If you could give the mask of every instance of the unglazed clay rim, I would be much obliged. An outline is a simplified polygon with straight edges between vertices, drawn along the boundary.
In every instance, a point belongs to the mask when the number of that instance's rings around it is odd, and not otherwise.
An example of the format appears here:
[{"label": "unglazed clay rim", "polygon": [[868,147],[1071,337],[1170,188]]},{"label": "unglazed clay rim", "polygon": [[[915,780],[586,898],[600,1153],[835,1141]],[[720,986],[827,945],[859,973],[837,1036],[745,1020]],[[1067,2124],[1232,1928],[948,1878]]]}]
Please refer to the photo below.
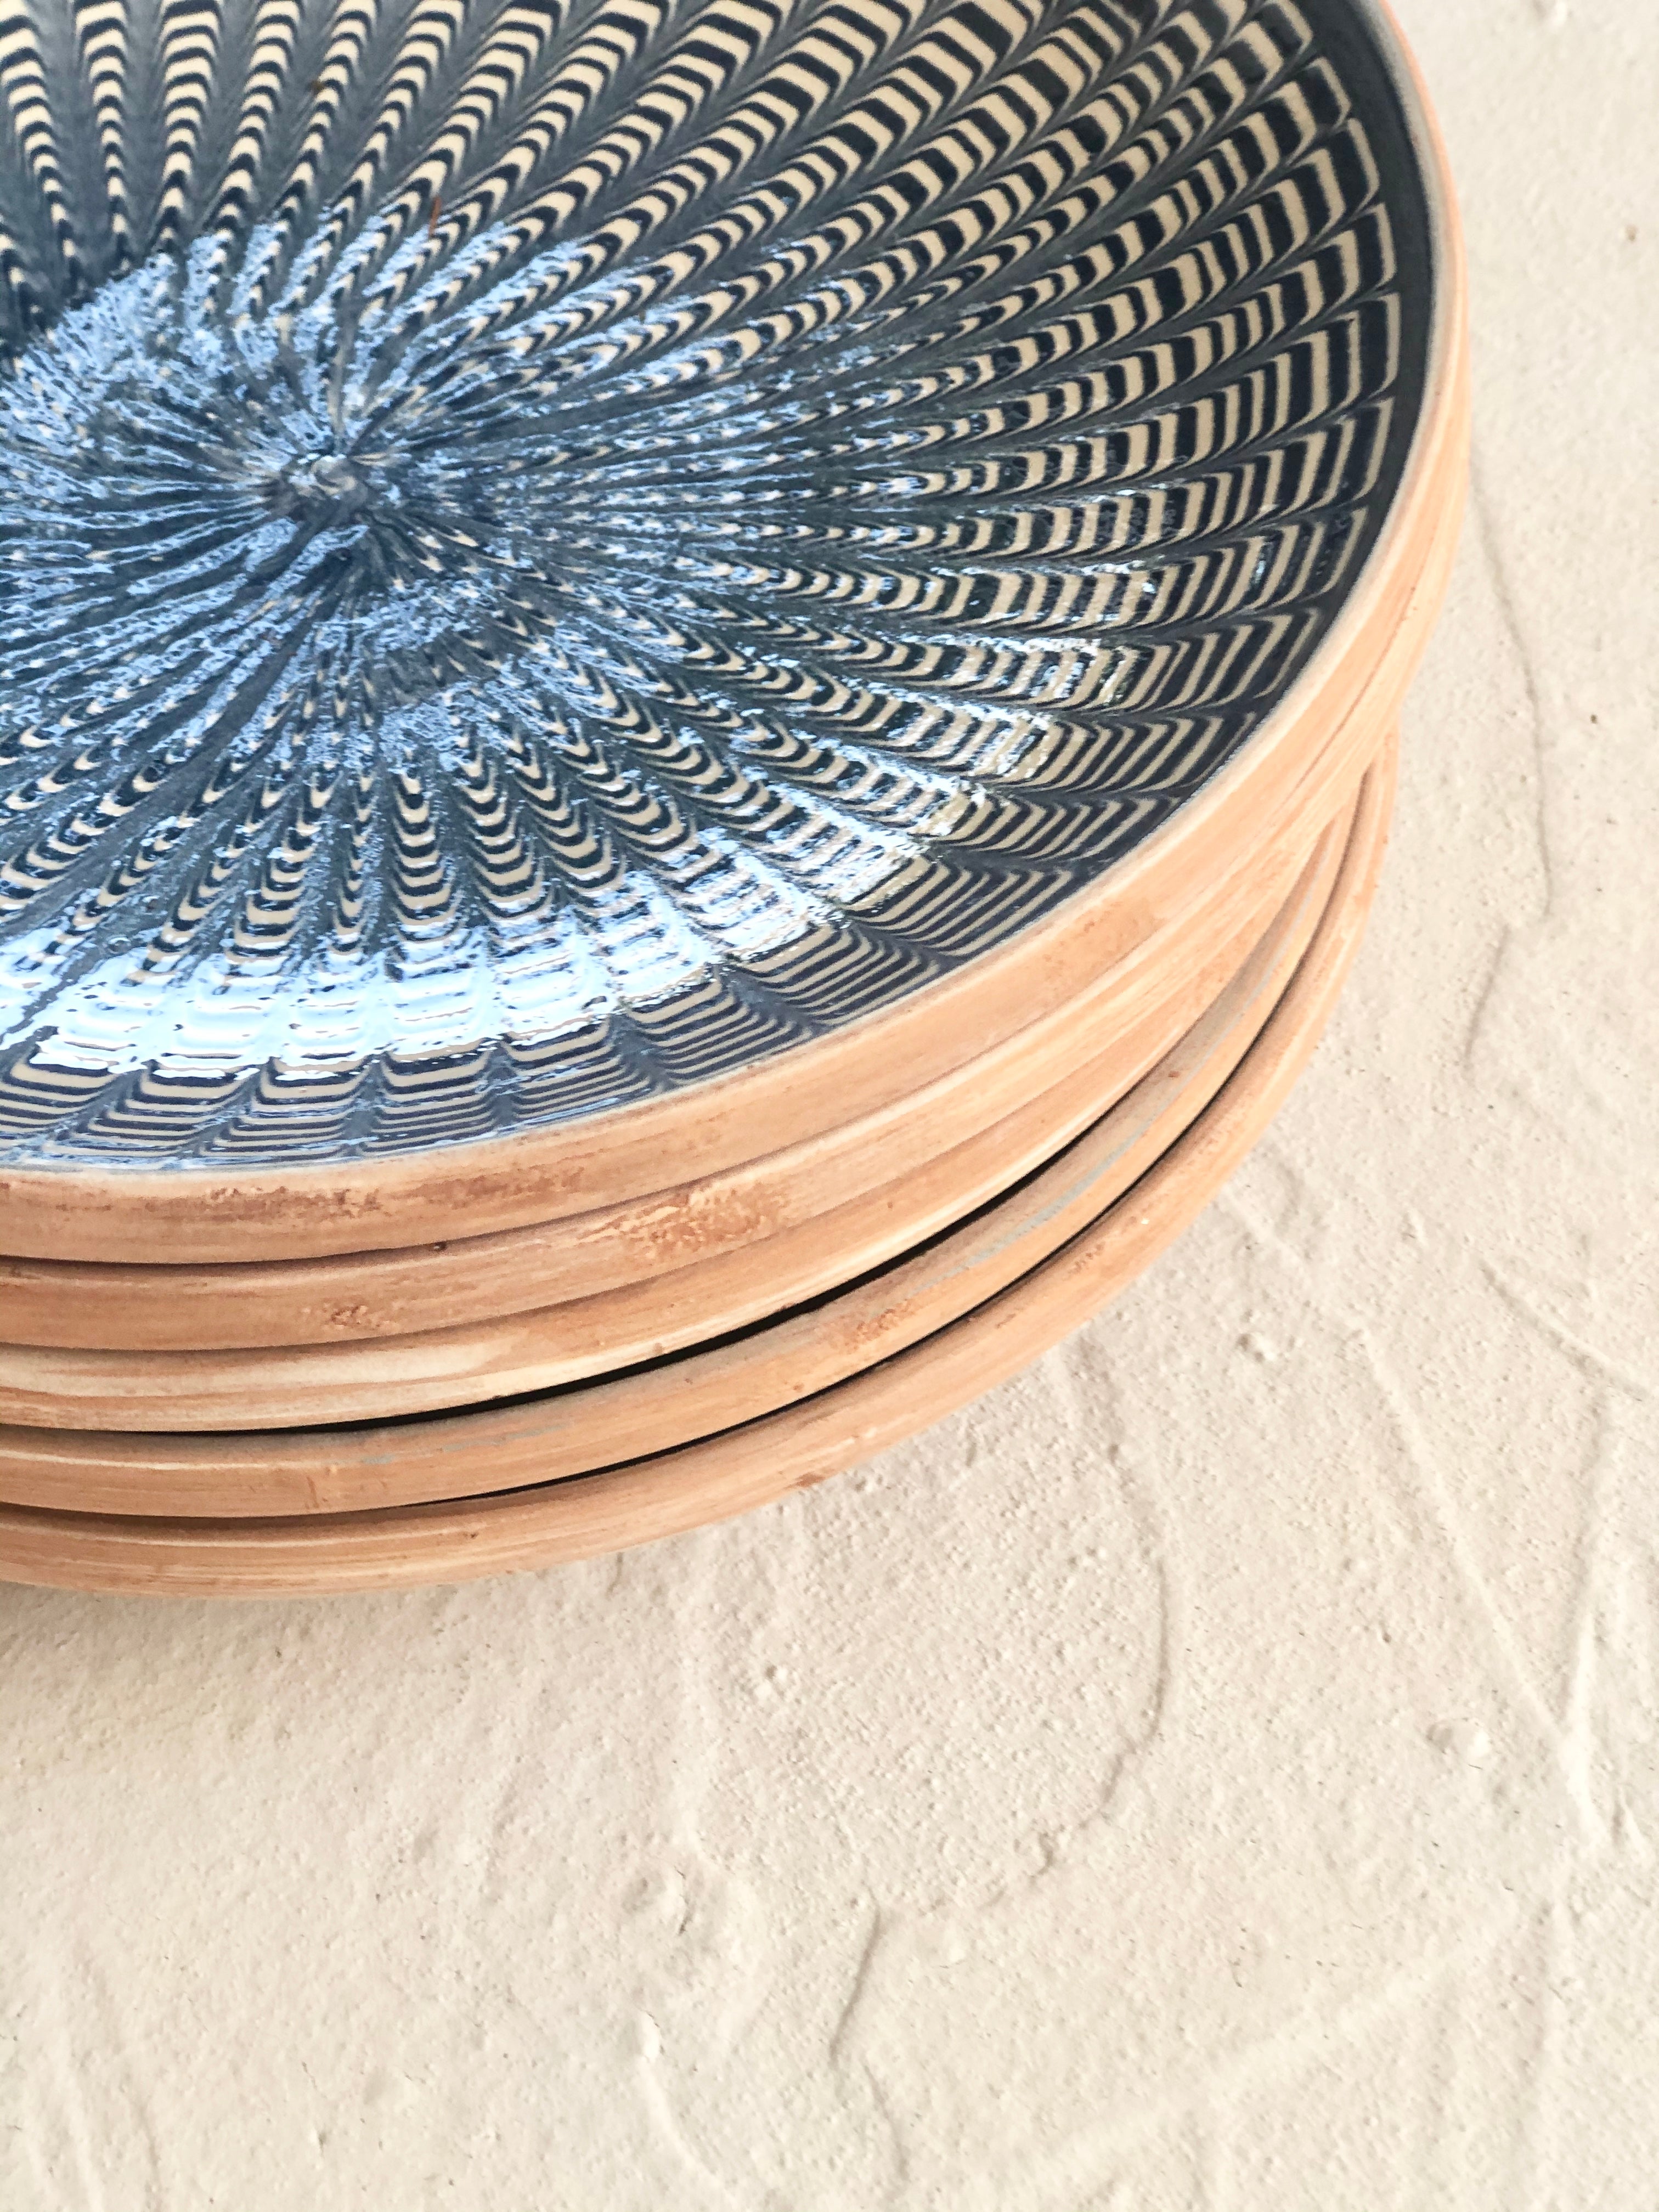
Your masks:
[{"label": "unglazed clay rim", "polygon": [[[941,1156],[982,1139],[1038,1097],[1058,1097],[1084,1060],[1097,1073],[1103,1109],[1136,1083],[1184,1030],[1207,979],[1219,980],[1291,889],[1327,823],[1322,819],[1255,848],[1255,878],[1224,884],[1184,933],[1139,1000],[1091,988],[1013,1038],[875,1116],[768,1160],[625,1206],[479,1237],[307,1261],[208,1267],[104,1267],[94,1263],[0,1260],[0,1370],[19,1346],[194,1352],[386,1342],[421,1331],[497,1320],[660,1285],[667,1297],[706,1267],[742,1260],[757,1272],[768,1269],[779,1236],[838,1240],[842,1200],[912,1188]],[[179,1324],[199,1309],[213,1316],[211,1337]],[[799,1206],[813,1186],[834,1197],[814,1211]],[[119,1316],[108,1334],[83,1319],[87,1314]],[[921,1225],[890,1245],[894,1251],[932,1231]],[[823,1283],[800,1287],[785,1301],[817,1295]],[[640,1249],[642,1224],[662,1226]],[[896,1142],[908,1164],[895,1169]]]},{"label": "unglazed clay rim", "polygon": [[[955,1197],[904,1234],[908,1178],[895,1190],[902,1231],[877,1258],[850,1257],[831,1236],[838,1217],[825,1221],[820,1279],[797,1295],[773,1271],[763,1243],[732,1255],[750,1288],[741,1306],[688,1284],[676,1330],[623,1333],[602,1301],[589,1350],[572,1358],[568,1312],[558,1307],[456,1328],[381,1338],[356,1346],[309,1346],[220,1353],[63,1353],[0,1345],[0,1425],[72,1432],[202,1436],[228,1453],[278,1430],[338,1432],[361,1425],[488,1411],[495,1401],[563,1398],[625,1389],[648,1362],[661,1376],[696,1376],[700,1358],[727,1338],[738,1358],[806,1327],[839,1328],[842,1311],[863,1310],[923,1253],[991,1233],[997,1250],[1006,1247],[1036,1184],[1051,1177],[1104,1129],[1141,1123],[1133,1151],[1146,1152],[1149,1112],[1158,1136],[1144,1167],[1176,1140],[1244,1054],[1289,985],[1332,897],[1358,801],[1356,793],[1322,833],[1293,884],[1173,1043],[1125,1093],[1100,1090],[1087,1066],[1055,1088],[1070,1101],[1063,1110],[1045,1097],[984,1134],[979,1144],[1000,1180]],[[1197,1039],[1208,1037],[1221,1017],[1227,1025],[1158,1111]],[[203,1510],[237,1513],[251,1510],[238,1503]],[[772,1409],[751,1405],[733,1420]]]},{"label": "unglazed clay rim", "polygon": [[[299,1257],[416,1245],[465,1221],[472,1234],[578,1213],[638,1193],[643,1162],[672,1157],[700,1172],[756,1156],[754,1133],[763,1127],[769,1147],[824,1128],[824,1101],[842,1097],[854,1071],[895,1067],[915,1057],[922,1032],[977,1036],[975,1002],[1012,993],[1026,1008],[1045,1003],[1035,981],[1086,951],[1138,942],[1157,893],[1263,798],[1258,786],[1304,782],[1321,752],[1318,708],[1342,677],[1400,581],[1400,562],[1422,534],[1437,535],[1432,504],[1454,507],[1461,487],[1441,483],[1441,472],[1458,469],[1468,398],[1462,251],[1440,140],[1413,61],[1392,18],[1372,0],[1354,0],[1356,13],[1398,100],[1427,220],[1432,314],[1419,413],[1392,505],[1332,627],[1270,718],[1202,792],[1115,868],[1053,916],[896,1006],[722,1079],[561,1127],[380,1163],[246,1172],[232,1179],[202,1170],[15,1169],[0,1173],[0,1249],[20,1256],[162,1261]],[[1340,744],[1352,710],[1340,707],[1326,747]],[[951,1066],[950,1048],[934,1045],[930,1067]],[[804,1109],[787,1097],[805,1088],[814,1102]],[[902,1096],[890,1082],[875,1096]]]},{"label": "unglazed clay rim", "polygon": [[[1365,781],[1333,898],[1290,986],[1230,1080],[1153,1168],[1100,1218],[1012,1285],[906,1352],[798,1404],[705,1440],[614,1468],[465,1501],[268,1521],[147,1520],[0,1504],[0,1578],[33,1584],[154,1595],[288,1595],[415,1586],[574,1562],[734,1516],[819,1481],[902,1440],[1010,1376],[1124,1287],[1193,1219],[1238,1165],[1283,1101],[1320,1037],[1358,949],[1382,857],[1393,794],[1393,756]],[[520,1417],[473,1413],[447,1424],[477,1428]],[[0,1437],[16,1457],[15,1431]]]}]

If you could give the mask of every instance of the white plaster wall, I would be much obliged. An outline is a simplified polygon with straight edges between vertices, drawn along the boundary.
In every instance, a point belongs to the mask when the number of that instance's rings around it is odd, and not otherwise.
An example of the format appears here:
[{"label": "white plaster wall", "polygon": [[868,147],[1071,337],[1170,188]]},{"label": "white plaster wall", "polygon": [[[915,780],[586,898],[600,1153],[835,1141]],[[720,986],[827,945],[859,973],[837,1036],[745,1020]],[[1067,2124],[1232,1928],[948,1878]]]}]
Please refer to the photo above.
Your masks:
[{"label": "white plaster wall", "polygon": [[1659,0],[1399,0],[1443,112],[1471,233],[1478,383],[1475,500],[1445,623],[1411,703],[1399,827],[1371,937],[1333,1032],[1269,1141],[1191,1235],[1121,1304],[1016,1384],[865,1472],[733,1526],[612,1563],[446,1593],[238,1609],[0,1591],[0,2212],[1651,2212],[1659,2203],[1659,1050],[1653,988],[1659,945]]}]

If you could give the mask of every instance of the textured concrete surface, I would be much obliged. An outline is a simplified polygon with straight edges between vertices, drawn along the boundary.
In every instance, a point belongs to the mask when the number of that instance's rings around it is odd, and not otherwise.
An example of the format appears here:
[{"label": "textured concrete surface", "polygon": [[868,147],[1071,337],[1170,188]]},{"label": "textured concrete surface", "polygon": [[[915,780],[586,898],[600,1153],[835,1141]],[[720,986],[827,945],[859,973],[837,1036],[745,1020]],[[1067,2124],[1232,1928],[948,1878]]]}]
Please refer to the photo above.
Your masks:
[{"label": "textured concrete surface", "polygon": [[455,2206],[488,2212],[1650,2212],[1659,2201],[1659,1039],[1656,1039],[1659,529],[1659,17],[1649,0],[1401,0],[1449,133],[1471,236],[1478,368],[1477,492],[1446,622],[1411,703],[1400,823],[1372,937],[1334,1031],[1269,1142],[1192,1234],[1127,1300],[1012,1387],[864,1473],[731,1528],[592,1568],[414,1597],[234,1609],[0,1592],[0,2197],[5,2212],[314,2212]]}]

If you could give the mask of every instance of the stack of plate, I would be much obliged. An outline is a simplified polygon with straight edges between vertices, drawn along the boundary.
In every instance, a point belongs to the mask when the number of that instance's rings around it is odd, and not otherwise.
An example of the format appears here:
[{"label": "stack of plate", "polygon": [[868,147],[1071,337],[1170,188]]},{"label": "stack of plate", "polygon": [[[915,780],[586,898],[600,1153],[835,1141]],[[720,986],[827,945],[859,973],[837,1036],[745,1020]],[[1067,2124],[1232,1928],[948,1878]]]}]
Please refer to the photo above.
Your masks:
[{"label": "stack of plate", "polygon": [[1013,1370],[1108,1297],[1196,1212],[1271,1115],[1318,1035],[1358,939],[1389,819],[1396,718],[1450,563],[1468,449],[1461,263],[1432,128],[1394,33],[1361,0],[881,0],[356,6],[236,0],[177,15],[28,0],[0,81],[0,1575],[104,1588],[270,1592],[447,1578],[592,1553],[735,1512],[876,1451]]}]

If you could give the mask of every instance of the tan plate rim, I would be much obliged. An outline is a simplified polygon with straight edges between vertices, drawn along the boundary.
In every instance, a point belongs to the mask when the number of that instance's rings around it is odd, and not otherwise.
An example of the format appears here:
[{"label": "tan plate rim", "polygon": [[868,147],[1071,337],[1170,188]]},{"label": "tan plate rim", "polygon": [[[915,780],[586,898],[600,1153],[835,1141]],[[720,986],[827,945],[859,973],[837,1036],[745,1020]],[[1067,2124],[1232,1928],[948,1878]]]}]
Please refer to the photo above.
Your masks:
[{"label": "tan plate rim", "polygon": [[[1316,822],[1294,817],[1251,852],[1252,866],[1212,884],[1178,935],[1139,978],[1115,969],[998,1046],[877,1114],[782,1153],[612,1210],[428,1246],[297,1261],[165,1267],[0,1258],[0,1345],[100,1352],[200,1353],[380,1342],[434,1328],[483,1322],[614,1295],[637,1311],[654,1285],[665,1307],[695,1292],[698,1279],[729,1278],[733,1264],[781,1280],[776,1304],[816,1294],[785,1273],[791,1249],[836,1232],[830,1216],[850,1200],[894,1194],[1038,1096],[1054,1092],[1083,1059],[1095,1063],[1104,1103],[1137,1082],[1189,1024],[1204,992],[1218,989],[1284,897],[1351,787],[1344,787]],[[888,1253],[930,1231],[897,1227]],[[0,1374],[20,1364],[0,1349]]]},{"label": "tan plate rim", "polygon": [[446,1234],[462,1218],[475,1234],[592,1209],[653,1188],[664,1157],[696,1175],[752,1157],[758,1129],[770,1149],[818,1133],[830,1100],[866,1111],[960,1060],[960,1038],[1001,1035],[1071,994],[1078,972],[1125,956],[1183,902],[1183,889],[1273,814],[1305,775],[1321,732],[1346,721],[1356,695],[1371,684],[1420,594],[1419,540],[1428,568],[1461,490],[1467,439],[1468,362],[1465,258],[1442,142],[1415,63],[1393,16],[1368,2],[1360,11],[1399,100],[1417,158],[1430,228],[1432,308],[1425,384],[1410,451],[1393,506],[1332,629],[1270,719],[1210,786],[1116,867],[1048,920],[892,1007],[723,1079],[589,1119],[396,1160],[248,1172],[230,1179],[212,1171],[13,1168],[0,1172],[0,1249],[21,1256],[152,1262],[277,1259],[416,1244]]},{"label": "tan plate rim", "polygon": [[[1382,779],[1370,779],[1346,852],[1336,894],[1297,975],[1233,1076],[1170,1150],[1102,1218],[1012,1286],[908,1351],[800,1403],[701,1442],[603,1472],[470,1500],[317,1517],[259,1521],[142,1520],[0,1504],[0,1578],[38,1584],[150,1595],[279,1596],[404,1587],[537,1568],[626,1548],[750,1510],[887,1449],[1013,1374],[1121,1289],[1194,1218],[1246,1155],[1293,1085],[1338,997],[1361,937],[1385,842],[1389,792]],[[499,1426],[507,1415],[460,1417]]]},{"label": "tan plate rim", "polygon": [[380,1430],[109,1432],[0,1428],[0,1500],[49,1509],[159,1518],[265,1518],[360,1511],[483,1494],[524,1480],[538,1486],[696,1442],[833,1386],[936,1332],[1018,1279],[1093,1221],[1162,1156],[1224,1086],[1278,1005],[1330,908],[1357,811],[1352,806],[1328,834],[1273,937],[1149,1078],[1014,1188],[943,1236],[805,1310],[780,1314],[732,1340],[699,1344],[683,1355],[537,1395],[526,1407],[529,1458],[520,1466],[500,1439],[515,1425],[435,1417]]},{"label": "tan plate rim", "polygon": [[[1080,1155],[1101,1161],[1091,1184],[1115,1180],[1117,1153],[1133,1153],[1137,1176],[1171,1144],[1237,1062],[1288,983],[1330,900],[1359,800],[1358,792],[1323,833],[1293,886],[1217,987],[1207,983],[1180,1036],[1126,1092],[1102,1081],[1093,1061],[901,1187],[893,1201],[903,1231],[876,1264],[864,1264],[869,1242],[843,1243],[860,1204],[805,1225],[824,1277],[806,1299],[784,1295],[759,1250],[731,1255],[725,1273],[748,1304],[707,1303],[719,1274],[694,1268],[672,1333],[626,1332],[628,1310],[642,1304],[651,1325],[658,1285],[538,1313],[364,1344],[218,1353],[106,1353],[0,1346],[0,1425],[85,1433],[204,1434],[227,1455],[245,1438],[246,1493],[211,1504],[126,1503],[113,1510],[243,1514],[295,1510],[289,1496],[254,1504],[270,1432],[449,1413],[558,1389],[568,1431],[593,1431],[585,1457],[558,1470],[580,1473],[659,1444],[618,1444],[638,1400],[667,1401],[680,1443],[771,1410],[755,1398],[758,1375],[785,1363],[791,1396],[829,1384],[874,1359],[877,1334],[893,1334],[895,1301],[905,1304],[918,1336],[913,1282],[947,1285],[955,1304],[931,1326],[952,1320],[1064,1241],[1051,1189],[1076,1183]],[[1009,1256],[1032,1209],[1049,1232],[1018,1267]],[[1097,1205],[1073,1212],[1068,1237],[1119,1193],[1102,1188]],[[943,1171],[945,1195],[916,1233],[935,1172]],[[334,1497],[331,1510],[392,1501]],[[851,1363],[836,1370],[830,1346],[844,1342]],[[972,1289],[975,1271],[1002,1277]],[[718,1398],[718,1416],[692,1411]]]}]

